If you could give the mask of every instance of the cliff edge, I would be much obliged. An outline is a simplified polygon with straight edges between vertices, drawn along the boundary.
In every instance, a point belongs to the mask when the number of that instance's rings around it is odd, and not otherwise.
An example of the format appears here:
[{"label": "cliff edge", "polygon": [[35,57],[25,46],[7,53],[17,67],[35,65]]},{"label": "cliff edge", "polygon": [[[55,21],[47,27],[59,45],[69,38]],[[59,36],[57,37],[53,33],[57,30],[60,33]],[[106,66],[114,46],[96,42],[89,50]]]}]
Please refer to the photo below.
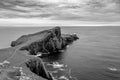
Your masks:
[{"label": "cliff edge", "polygon": [[25,50],[29,51],[31,55],[36,55],[40,52],[45,53],[49,53],[60,52],[58,51],[63,49],[68,45],[74,41],[78,39],[79,39],[76,34],[71,34],[73,35],[67,34],[61,34],[61,30],[60,27],[55,27],[55,28],[47,30],[44,30],[44,31],[33,34],[25,35],[22,36],[15,41],[12,42],[11,45],[13,47],[19,46],[20,48],[20,50]]},{"label": "cliff edge", "polygon": [[37,55],[45,53],[47,54],[51,54],[59,52],[61,50],[65,49],[66,46],[70,44],[74,41],[78,39],[77,35],[75,34],[72,35],[68,34],[61,34],[61,30],[60,27],[55,27],[55,28],[47,30],[42,31],[34,34],[30,34],[21,36],[21,37],[14,41],[12,41],[11,46],[10,48],[2,49],[0,51],[0,80],[53,80],[53,78],[50,72],[48,71],[47,70],[42,59],[36,56]]}]

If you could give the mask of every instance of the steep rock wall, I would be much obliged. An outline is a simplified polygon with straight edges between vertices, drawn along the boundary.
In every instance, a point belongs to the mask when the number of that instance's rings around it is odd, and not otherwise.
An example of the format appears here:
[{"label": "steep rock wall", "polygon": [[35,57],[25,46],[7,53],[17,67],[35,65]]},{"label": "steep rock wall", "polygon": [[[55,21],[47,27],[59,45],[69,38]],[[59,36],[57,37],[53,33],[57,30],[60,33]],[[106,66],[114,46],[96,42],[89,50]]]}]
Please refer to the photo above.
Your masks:
[{"label": "steep rock wall", "polygon": [[74,35],[66,34],[62,34],[61,36],[61,31],[60,27],[55,27],[55,28],[47,30],[44,30],[44,31],[33,34],[26,35],[22,36],[15,41],[14,40],[11,44],[12,47],[19,46],[20,46],[20,50],[26,50],[30,52],[30,54],[35,55],[39,54],[38,53],[38,52],[47,53],[59,52],[58,51],[63,49],[68,45],[74,41],[78,39],[77,35],[73,34]]}]

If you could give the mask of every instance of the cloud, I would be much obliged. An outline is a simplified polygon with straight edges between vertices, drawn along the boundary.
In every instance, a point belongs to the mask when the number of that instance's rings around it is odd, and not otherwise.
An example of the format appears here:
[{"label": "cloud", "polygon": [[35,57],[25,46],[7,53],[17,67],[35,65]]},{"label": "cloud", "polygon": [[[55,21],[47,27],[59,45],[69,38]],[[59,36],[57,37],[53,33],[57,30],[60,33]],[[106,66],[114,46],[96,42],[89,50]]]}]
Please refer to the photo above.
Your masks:
[{"label": "cloud", "polygon": [[0,17],[3,18],[36,18],[43,19],[58,20],[64,20],[87,21],[120,21],[120,1],[118,0],[85,0],[1,0],[0,3]]}]

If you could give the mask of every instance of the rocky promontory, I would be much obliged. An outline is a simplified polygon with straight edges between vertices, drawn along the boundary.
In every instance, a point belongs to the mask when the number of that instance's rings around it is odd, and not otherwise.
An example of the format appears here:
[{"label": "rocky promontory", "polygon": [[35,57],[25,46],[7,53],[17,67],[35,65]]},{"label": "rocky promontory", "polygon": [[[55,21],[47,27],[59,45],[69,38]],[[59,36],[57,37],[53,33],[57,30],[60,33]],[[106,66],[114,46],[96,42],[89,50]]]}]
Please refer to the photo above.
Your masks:
[{"label": "rocky promontory", "polygon": [[55,27],[55,28],[47,30],[44,30],[44,31],[33,34],[25,35],[22,36],[15,41],[12,42],[11,45],[13,47],[19,46],[20,48],[20,50],[25,50],[29,51],[31,55],[35,55],[39,53],[37,52],[48,53],[58,52],[58,51],[63,49],[68,45],[79,38],[77,36],[76,34],[69,35],[71,34],[61,34],[61,30],[60,27]]},{"label": "rocky promontory", "polygon": [[65,49],[66,46],[70,44],[74,41],[78,39],[77,35],[75,34],[61,34],[61,30],[60,27],[55,27],[55,28],[47,30],[46,30],[32,34],[24,35],[19,38],[11,43],[11,47],[10,48],[2,49],[0,51],[0,80],[53,80],[53,78],[50,72],[48,71],[47,70],[45,65],[41,58],[36,56],[37,55],[43,54],[43,53],[47,54],[51,54],[53,55],[62,50]]}]

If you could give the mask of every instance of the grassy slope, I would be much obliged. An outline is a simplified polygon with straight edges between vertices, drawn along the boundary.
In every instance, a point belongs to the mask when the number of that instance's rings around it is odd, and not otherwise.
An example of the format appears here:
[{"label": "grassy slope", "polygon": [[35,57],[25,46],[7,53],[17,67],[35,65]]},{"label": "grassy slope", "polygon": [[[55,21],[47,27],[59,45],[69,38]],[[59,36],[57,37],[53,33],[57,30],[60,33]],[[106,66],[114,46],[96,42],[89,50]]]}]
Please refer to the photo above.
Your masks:
[{"label": "grassy slope", "polygon": [[[26,51],[20,51],[15,48],[8,48],[4,49],[1,49],[0,52],[0,62],[4,62],[2,61],[7,60],[10,62],[10,66],[24,67],[23,68],[24,73],[26,73],[28,75],[35,76],[33,77],[37,80],[47,80],[42,78],[43,77],[38,76],[30,71],[26,66],[25,64],[24,66],[24,62],[30,59],[34,58],[34,56],[29,55],[28,56]],[[5,73],[4,71],[4,78],[7,74],[6,71]],[[1,75],[3,74],[0,75],[0,80],[2,79]],[[10,68],[6,69],[8,71],[11,69],[8,69]]]}]

